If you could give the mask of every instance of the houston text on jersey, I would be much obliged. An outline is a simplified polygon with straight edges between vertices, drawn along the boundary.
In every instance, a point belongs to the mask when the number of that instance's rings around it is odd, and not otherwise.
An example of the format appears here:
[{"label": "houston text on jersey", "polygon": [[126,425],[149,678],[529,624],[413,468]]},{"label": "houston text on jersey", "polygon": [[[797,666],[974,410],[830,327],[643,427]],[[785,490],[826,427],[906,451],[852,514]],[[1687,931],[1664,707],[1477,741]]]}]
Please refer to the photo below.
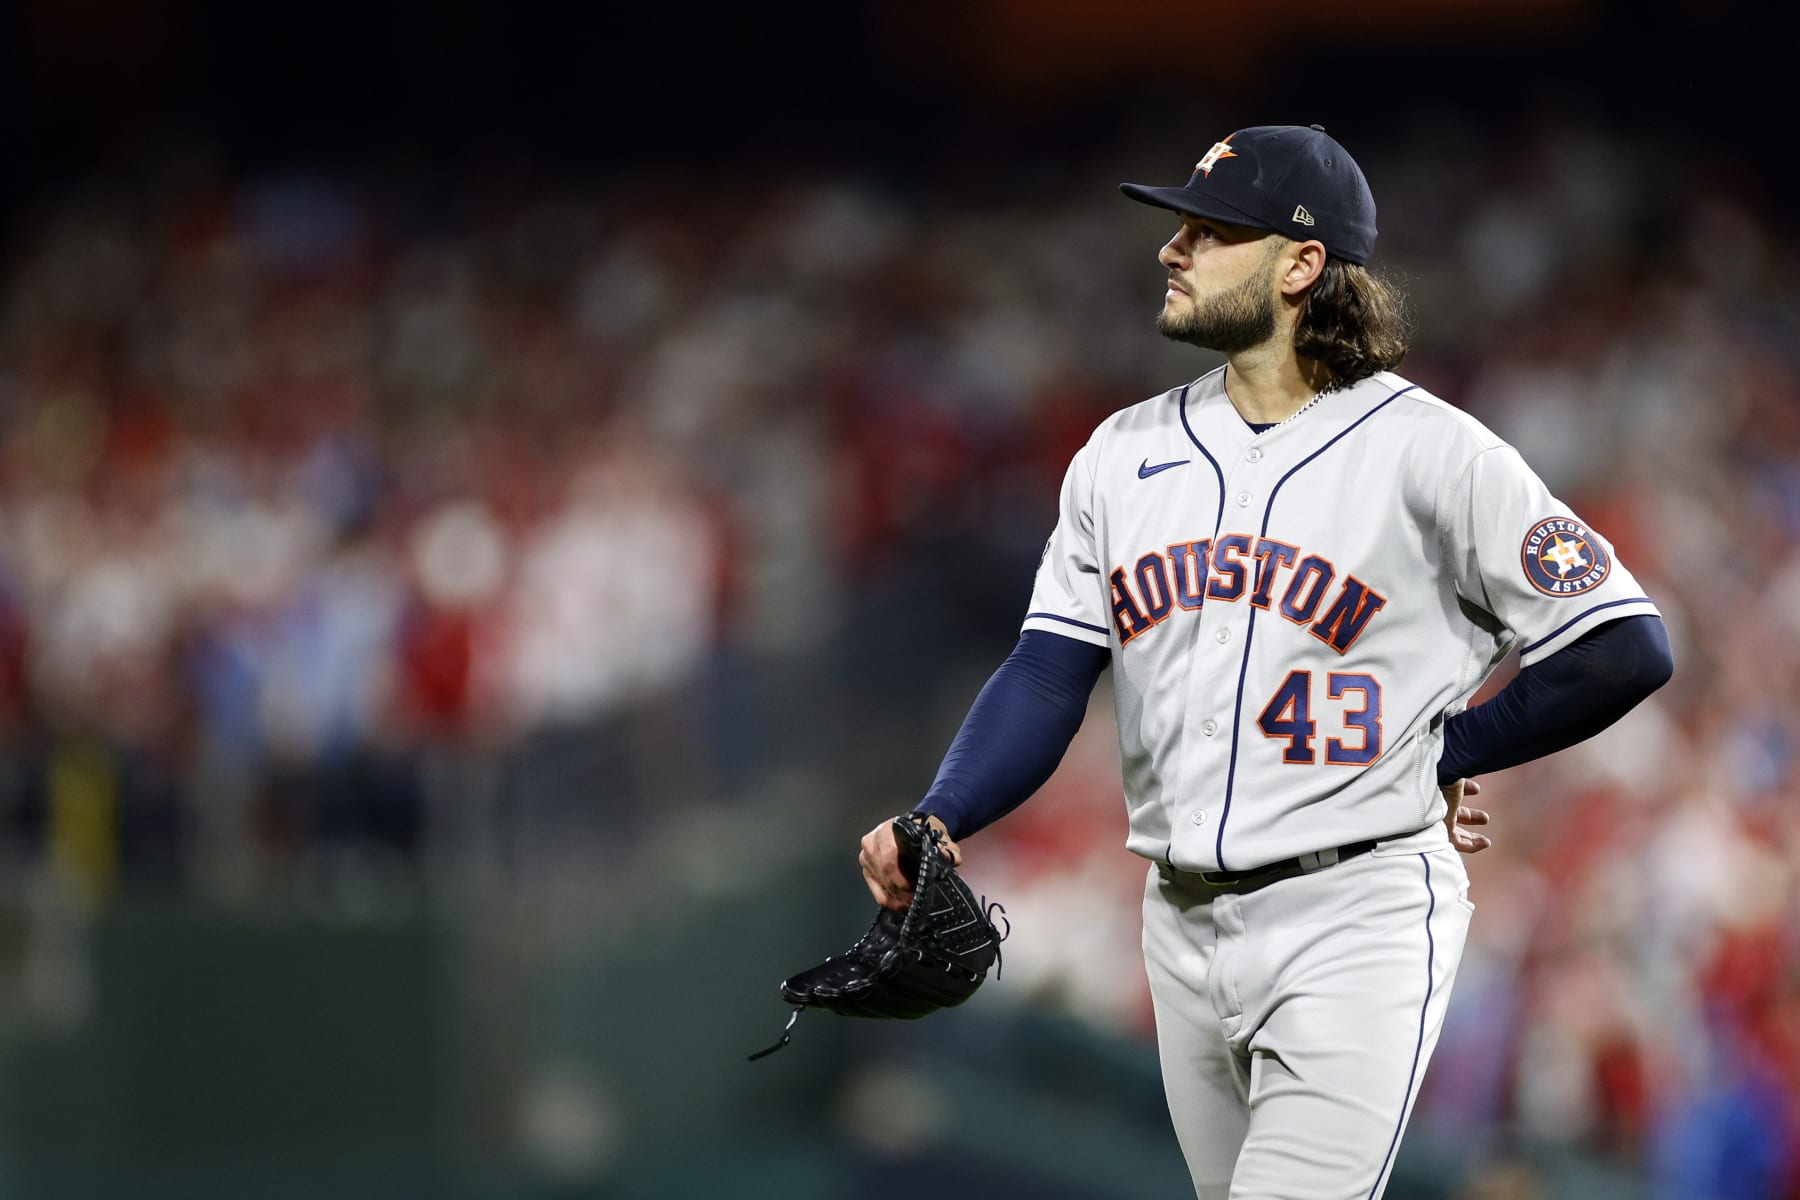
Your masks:
[{"label": "houston text on jersey", "polygon": [[[1177,611],[1198,611],[1207,600],[1237,602],[1248,594],[1250,604],[1267,611],[1273,607],[1287,620],[1301,626],[1341,654],[1347,652],[1387,599],[1351,574],[1342,578],[1331,560],[1274,539],[1231,532],[1218,537],[1168,545],[1166,552],[1151,551],[1140,556],[1129,572],[1123,565],[1110,571],[1112,618],[1122,647],[1145,634]],[[1288,573],[1278,601],[1274,597],[1284,571]],[[1323,603],[1337,582],[1333,602]]]}]

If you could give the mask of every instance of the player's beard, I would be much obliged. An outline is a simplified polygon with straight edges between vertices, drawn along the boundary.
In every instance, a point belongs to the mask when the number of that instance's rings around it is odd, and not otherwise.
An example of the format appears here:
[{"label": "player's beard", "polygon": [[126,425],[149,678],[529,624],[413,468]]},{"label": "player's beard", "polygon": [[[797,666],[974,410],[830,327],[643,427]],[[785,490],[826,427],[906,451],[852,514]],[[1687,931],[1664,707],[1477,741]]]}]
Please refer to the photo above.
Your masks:
[{"label": "player's beard", "polygon": [[1235,354],[1265,343],[1274,336],[1276,329],[1276,312],[1273,294],[1273,267],[1271,263],[1231,289],[1203,300],[1193,297],[1186,313],[1174,314],[1166,305],[1157,318],[1157,330],[1168,338],[1228,355]]}]

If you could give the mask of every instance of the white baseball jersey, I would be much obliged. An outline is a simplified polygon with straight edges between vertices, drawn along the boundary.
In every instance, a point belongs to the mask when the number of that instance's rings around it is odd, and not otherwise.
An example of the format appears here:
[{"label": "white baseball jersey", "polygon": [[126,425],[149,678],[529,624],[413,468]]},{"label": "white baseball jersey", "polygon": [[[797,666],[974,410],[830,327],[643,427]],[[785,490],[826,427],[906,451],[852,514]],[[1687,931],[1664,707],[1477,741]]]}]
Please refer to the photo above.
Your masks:
[{"label": "white baseball jersey", "polygon": [[1325,395],[1286,422],[1257,435],[1229,403],[1221,368],[1186,386],[1113,414],[1074,458],[1063,483],[1059,519],[1038,571],[1024,629],[1047,631],[1111,647],[1132,852],[1186,870],[1246,870],[1307,852],[1419,830],[1447,814],[1436,780],[1444,717],[1459,710],[1515,644],[1528,666],[1609,620],[1658,611],[1607,544],[1549,492],[1518,454],[1477,421],[1391,372]]}]

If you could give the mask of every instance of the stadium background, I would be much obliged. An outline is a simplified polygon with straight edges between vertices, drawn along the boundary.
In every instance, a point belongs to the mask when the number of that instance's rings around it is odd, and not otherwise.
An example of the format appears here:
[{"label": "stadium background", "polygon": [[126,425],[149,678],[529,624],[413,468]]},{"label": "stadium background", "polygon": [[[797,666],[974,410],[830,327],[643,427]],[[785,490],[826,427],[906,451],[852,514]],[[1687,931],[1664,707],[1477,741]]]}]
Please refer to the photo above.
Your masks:
[{"label": "stadium background", "polygon": [[1046,794],[970,845],[970,880],[1013,914],[1004,978],[966,1009],[900,1028],[809,1018],[774,1060],[742,1062],[780,1028],[776,980],[858,934],[869,908],[852,860],[857,836],[917,797],[980,682],[1011,646],[1066,459],[1100,418],[1209,365],[1153,335],[1163,218],[1116,196],[1118,179],[1179,180],[1206,145],[1241,124],[1321,121],[1359,155],[1381,203],[1380,264],[1404,276],[1421,320],[1407,374],[1487,420],[1616,544],[1667,614],[1680,668],[1672,685],[1588,747],[1485,780],[1499,844],[1470,863],[1480,913],[1391,1197],[1800,1197],[1800,819],[1800,389],[1782,92],[1744,4],[1299,0],[1272,14],[1185,4],[884,4],[568,15],[530,4],[244,6],[36,0],[0,39],[0,218],[0,1195],[35,1197],[896,1197],[915,1193],[1073,1200],[1185,1195],[1153,1058],[1107,691]]}]

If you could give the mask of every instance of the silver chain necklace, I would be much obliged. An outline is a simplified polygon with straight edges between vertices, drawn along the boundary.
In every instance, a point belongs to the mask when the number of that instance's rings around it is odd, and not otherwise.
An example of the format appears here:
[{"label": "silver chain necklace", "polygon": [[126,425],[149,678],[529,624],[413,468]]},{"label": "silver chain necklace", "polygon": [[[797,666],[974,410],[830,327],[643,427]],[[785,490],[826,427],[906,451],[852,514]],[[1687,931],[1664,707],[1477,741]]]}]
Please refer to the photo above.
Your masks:
[{"label": "silver chain necklace", "polygon": [[1293,421],[1317,404],[1325,396],[1325,391],[1320,391],[1287,418],[1277,423],[1275,427],[1279,428]]}]

